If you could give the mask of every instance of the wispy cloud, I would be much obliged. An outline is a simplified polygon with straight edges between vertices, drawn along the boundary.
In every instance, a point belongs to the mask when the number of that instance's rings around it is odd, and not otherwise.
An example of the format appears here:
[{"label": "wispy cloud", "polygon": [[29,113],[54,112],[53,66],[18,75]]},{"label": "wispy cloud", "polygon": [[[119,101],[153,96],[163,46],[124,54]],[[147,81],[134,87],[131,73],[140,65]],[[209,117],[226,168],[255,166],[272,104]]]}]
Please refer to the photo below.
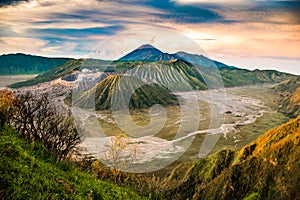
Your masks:
[{"label": "wispy cloud", "polygon": [[[2,1],[0,9],[0,53],[21,52],[44,55],[55,55],[78,57],[91,56],[90,52],[98,48],[100,44],[104,45],[97,55],[107,58],[116,58],[121,55],[144,43],[153,43],[158,47],[168,51],[185,50],[199,54],[199,49],[204,49],[208,55],[222,60],[231,59],[238,64],[238,59],[243,65],[246,57],[269,59],[270,63],[277,58],[281,60],[294,59],[292,63],[299,62],[300,52],[300,22],[299,15],[300,3],[296,1],[281,1],[231,0],[227,1],[219,0],[117,0],[106,1],[102,0],[31,0],[29,1]],[[187,41],[185,43],[178,39],[178,34],[187,40],[193,40],[193,45]],[[166,27],[176,32],[164,31]]]}]

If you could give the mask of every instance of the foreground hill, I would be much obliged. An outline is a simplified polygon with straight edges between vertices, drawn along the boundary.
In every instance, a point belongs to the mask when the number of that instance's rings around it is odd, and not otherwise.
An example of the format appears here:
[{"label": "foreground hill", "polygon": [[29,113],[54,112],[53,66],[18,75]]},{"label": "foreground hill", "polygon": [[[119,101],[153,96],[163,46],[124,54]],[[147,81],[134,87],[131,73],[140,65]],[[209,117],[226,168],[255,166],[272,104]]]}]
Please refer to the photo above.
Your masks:
[{"label": "foreground hill", "polygon": [[1,55],[0,58],[0,75],[9,75],[30,74],[39,74],[46,71],[58,66],[62,65],[69,60],[71,59],[67,58],[50,58],[38,56],[28,55],[19,53],[17,54],[13,54]]},{"label": "foreground hill", "polygon": [[25,139],[21,138],[11,128],[7,127],[0,130],[0,199],[141,199],[137,194],[129,189],[119,187],[109,182],[97,180],[94,176],[88,174],[80,171],[75,167],[68,163],[64,162],[57,164],[56,161],[42,144],[36,143],[29,144]]},{"label": "foreground hill", "polygon": [[[155,104],[165,105],[169,105],[178,104],[176,96],[172,94],[165,88],[156,84],[148,85],[143,82],[137,78],[132,76],[110,75],[103,80],[90,90],[82,92],[73,93],[73,103],[76,105],[87,108],[95,107],[97,110],[110,109],[112,103],[114,104],[116,109],[126,108],[127,104],[124,105],[124,102],[129,102],[129,108],[146,108],[150,107]],[[130,94],[134,91],[131,97],[126,95]],[[113,100],[113,95],[117,95],[115,97]],[[140,87],[138,86],[143,85]]]},{"label": "foreground hill", "polygon": [[164,195],[166,199],[262,199],[299,199],[300,195],[299,189],[300,185],[300,116],[277,128],[269,131],[237,152],[229,150],[223,150],[202,160],[192,163],[184,163],[175,168],[169,176],[165,179],[162,187],[169,188]]}]

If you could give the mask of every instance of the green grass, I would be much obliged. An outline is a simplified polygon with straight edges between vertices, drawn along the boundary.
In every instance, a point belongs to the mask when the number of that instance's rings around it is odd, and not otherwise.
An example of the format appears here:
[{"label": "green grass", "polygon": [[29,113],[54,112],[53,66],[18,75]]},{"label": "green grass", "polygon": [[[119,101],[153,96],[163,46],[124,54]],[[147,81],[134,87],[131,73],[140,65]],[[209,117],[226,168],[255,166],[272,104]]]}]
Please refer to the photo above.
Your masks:
[{"label": "green grass", "polygon": [[54,158],[49,153],[43,145],[38,143],[27,143],[24,139],[19,137],[10,127],[5,127],[0,133],[0,190],[0,199],[141,199],[136,193],[126,188],[121,188],[111,183],[105,181],[101,181],[90,175],[79,170],[66,161],[57,164]]}]

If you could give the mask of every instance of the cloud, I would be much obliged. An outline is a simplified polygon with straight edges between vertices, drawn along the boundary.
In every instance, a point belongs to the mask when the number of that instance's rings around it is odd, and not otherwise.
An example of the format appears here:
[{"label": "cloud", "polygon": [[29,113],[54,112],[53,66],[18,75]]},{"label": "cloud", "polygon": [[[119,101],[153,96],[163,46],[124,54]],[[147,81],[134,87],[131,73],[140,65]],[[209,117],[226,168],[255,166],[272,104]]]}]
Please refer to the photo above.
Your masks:
[{"label": "cloud", "polygon": [[38,54],[42,48],[44,48],[47,43],[46,41],[34,38],[30,38],[14,37],[0,37],[0,52],[1,54],[10,53],[16,53],[20,52],[27,53],[29,52],[34,54]]},{"label": "cloud", "polygon": [[148,28],[138,28],[122,32],[107,39],[107,40],[99,42],[98,45],[94,46],[93,50],[89,52],[89,57],[107,59],[113,60],[118,59],[123,56],[130,52],[134,49],[144,44],[151,44],[156,47],[165,52],[174,53],[180,51],[185,51],[193,53],[202,54],[204,53],[197,43],[184,35],[178,32],[171,29],[161,28]]},{"label": "cloud", "polygon": [[117,26],[106,26],[102,27],[82,28],[51,28],[37,29],[33,29],[32,32],[34,32],[37,34],[42,35],[53,36],[57,36],[57,38],[66,38],[81,39],[87,36],[96,35],[112,35],[119,31],[123,29],[123,27],[119,25]]},{"label": "cloud", "polygon": [[[6,7],[0,7],[0,53],[20,52],[43,55],[81,57],[87,56],[96,49],[100,50],[98,55],[107,58],[116,58],[144,43],[151,43],[158,47],[167,51],[183,50],[195,53],[203,53],[202,48],[211,56],[221,60],[232,59],[234,64],[248,57],[266,59],[273,65],[276,57],[283,64],[283,60],[290,61],[298,62],[299,52],[300,25],[299,15],[300,3],[296,1],[258,1],[250,0],[246,1],[236,0],[227,1],[215,0],[127,0],[104,1],[98,0],[30,0],[11,4],[5,3]],[[181,44],[175,33],[163,33],[164,27],[175,30],[184,38],[194,42],[197,46]],[[140,30],[149,30],[146,33]]]},{"label": "cloud", "polygon": [[[28,53],[36,54],[36,49],[40,49],[40,52],[53,54],[54,53],[62,55],[73,53],[79,54],[80,53],[84,54],[92,48],[91,46],[106,38],[103,36],[110,36],[136,25],[143,27],[152,20],[156,20],[154,14],[162,14],[163,12],[155,9],[139,5],[132,5],[128,7],[118,1],[110,2],[91,0],[84,1],[80,0],[33,0],[29,2],[23,2],[18,4],[0,8],[0,28],[0,37],[2,41],[7,40],[7,45],[13,48],[5,48],[6,52],[15,52],[18,46],[12,40],[17,40],[27,46]],[[63,48],[65,44],[69,48]],[[20,47],[20,52],[24,49]],[[36,41],[31,43],[27,41]],[[43,42],[42,46],[39,42]]]}]

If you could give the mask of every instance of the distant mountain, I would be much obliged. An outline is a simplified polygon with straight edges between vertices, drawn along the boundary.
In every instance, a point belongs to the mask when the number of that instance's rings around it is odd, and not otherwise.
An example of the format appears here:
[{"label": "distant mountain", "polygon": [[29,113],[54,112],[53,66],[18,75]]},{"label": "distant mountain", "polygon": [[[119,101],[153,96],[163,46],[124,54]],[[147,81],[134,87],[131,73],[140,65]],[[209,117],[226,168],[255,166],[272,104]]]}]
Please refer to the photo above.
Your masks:
[{"label": "distant mountain", "polygon": [[173,56],[176,57],[186,60],[186,61],[196,65],[200,67],[209,67],[226,68],[230,68],[232,69],[237,67],[231,66],[229,66],[225,64],[208,58],[202,55],[195,54],[191,54],[186,52],[181,51],[171,55],[175,55]]},{"label": "distant mountain", "polygon": [[[95,108],[97,110],[110,109],[113,102],[115,109],[122,109],[126,108],[127,104],[125,105],[119,102],[129,102],[129,108],[146,108],[150,107],[155,104],[166,105],[174,105],[178,104],[177,97],[171,93],[166,88],[156,84],[146,84],[140,80],[136,77],[132,76],[110,75],[95,86],[91,89],[86,91],[73,93],[72,102],[76,105],[80,107],[89,108]],[[134,91],[131,97],[126,98],[128,97],[124,94],[130,94]],[[112,103],[113,95],[113,94],[118,95]],[[141,87],[137,87],[141,85]]]},{"label": "distant mountain", "polygon": [[[108,74],[121,74],[136,76],[146,83],[155,83],[160,84],[174,91],[202,90],[209,88],[218,88],[223,86],[228,87],[249,85],[265,83],[278,83],[298,76],[271,70],[256,70],[252,71],[228,66],[224,64],[210,59],[202,55],[191,54],[184,52],[179,52],[175,54],[164,53],[150,45],[143,45],[116,61],[106,61],[94,59],[89,59],[71,60],[60,66],[55,67],[31,80],[25,82],[12,85],[12,87],[16,87],[29,86],[63,77],[67,80],[75,80],[78,74],[72,76],[62,77],[77,71],[81,71],[84,69],[91,72],[104,72]],[[103,79],[101,77],[99,81]]]},{"label": "distant mountain", "polygon": [[53,68],[57,66],[63,65],[63,64],[71,59],[67,58],[50,58],[38,56],[28,55],[19,53],[17,54],[13,54],[1,55],[0,58],[0,75],[9,75],[30,74],[39,74]]},{"label": "distant mountain", "polygon": [[234,68],[236,67],[228,66],[223,63],[216,61],[210,59],[202,55],[192,54],[181,51],[174,54],[165,53],[161,51],[153,46],[148,44],[145,44],[134,50],[118,60],[121,61],[146,61],[150,62],[161,61],[166,61],[180,59],[184,60],[188,62],[196,65],[200,67],[207,67],[230,68]]},{"label": "distant mountain", "polygon": [[166,189],[164,196],[165,199],[218,199],[222,200],[229,199],[235,200],[244,199],[264,199],[268,200],[281,199],[299,199],[300,177],[300,164],[299,160],[300,154],[300,117],[286,123],[279,127],[269,131],[237,152],[230,150],[223,150],[208,157],[192,163],[184,163],[179,165],[163,180],[162,187]]}]

